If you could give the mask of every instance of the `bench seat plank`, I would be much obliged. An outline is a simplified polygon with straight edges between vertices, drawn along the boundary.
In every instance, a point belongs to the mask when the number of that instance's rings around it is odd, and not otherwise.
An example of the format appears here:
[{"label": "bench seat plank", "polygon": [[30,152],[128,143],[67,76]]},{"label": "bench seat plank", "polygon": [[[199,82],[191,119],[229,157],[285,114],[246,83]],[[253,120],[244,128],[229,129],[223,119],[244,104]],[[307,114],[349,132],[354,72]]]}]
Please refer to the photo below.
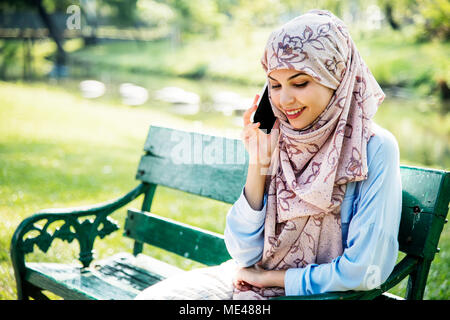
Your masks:
[{"label": "bench seat plank", "polygon": [[[150,257],[137,258],[130,254],[126,253],[119,253],[105,260],[100,261],[87,268],[82,268],[78,265],[74,265],[51,263],[26,263],[27,270],[25,278],[32,284],[45,290],[49,290],[65,299],[100,300],[127,300],[132,299],[140,292],[151,285],[160,281],[167,277],[169,273],[182,272],[182,270]],[[151,266],[151,271],[143,267],[144,265]]]}]

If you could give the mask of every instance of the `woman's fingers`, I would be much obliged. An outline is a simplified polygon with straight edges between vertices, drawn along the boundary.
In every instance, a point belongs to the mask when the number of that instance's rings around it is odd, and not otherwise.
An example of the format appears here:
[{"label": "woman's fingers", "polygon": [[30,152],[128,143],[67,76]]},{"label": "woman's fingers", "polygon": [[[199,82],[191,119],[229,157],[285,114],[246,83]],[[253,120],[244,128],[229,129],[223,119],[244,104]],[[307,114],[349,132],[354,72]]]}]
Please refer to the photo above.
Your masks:
[{"label": "woman's fingers", "polygon": [[253,105],[253,106],[245,111],[243,115],[244,125],[245,126],[246,126],[251,123],[250,118],[251,120],[251,116],[256,109],[257,109],[257,105]]},{"label": "woman's fingers", "polygon": [[266,167],[270,164],[271,156],[278,137],[278,131],[279,123],[277,120],[271,134],[264,134],[261,130],[257,129],[262,125],[258,122],[254,123],[251,122],[251,117],[257,108],[257,102],[260,95],[256,95],[254,99],[253,106],[244,112],[243,118],[244,122],[244,127],[241,133],[241,138],[244,143],[245,148],[249,154],[251,160],[265,167]]},{"label": "woman's fingers", "polygon": [[244,268],[239,268],[236,272],[233,280],[233,284],[238,290],[245,291],[250,290],[251,288],[250,284],[249,284],[244,280],[243,279],[245,271]]},{"label": "woman's fingers", "polygon": [[254,106],[256,104],[259,98],[259,94],[256,94],[254,99],[253,104]]},{"label": "woman's fingers", "polygon": [[251,286],[248,284],[244,282],[242,282],[237,286],[237,290],[238,289],[241,291],[247,291],[251,289]]},{"label": "woman's fingers", "polygon": [[259,121],[258,123],[252,123],[248,125],[244,128],[242,132],[241,137],[243,140],[247,140],[257,135],[257,131],[256,130],[260,125]]},{"label": "woman's fingers", "polygon": [[250,285],[249,285],[242,281],[243,282],[236,283],[234,284],[235,288],[236,288],[241,291],[247,291],[251,289]]},{"label": "woman's fingers", "polygon": [[246,126],[252,122],[250,121],[252,113],[256,110],[257,106],[256,104],[259,98],[259,95],[256,95],[253,102],[252,107],[246,110],[243,115],[244,122],[244,126]]}]

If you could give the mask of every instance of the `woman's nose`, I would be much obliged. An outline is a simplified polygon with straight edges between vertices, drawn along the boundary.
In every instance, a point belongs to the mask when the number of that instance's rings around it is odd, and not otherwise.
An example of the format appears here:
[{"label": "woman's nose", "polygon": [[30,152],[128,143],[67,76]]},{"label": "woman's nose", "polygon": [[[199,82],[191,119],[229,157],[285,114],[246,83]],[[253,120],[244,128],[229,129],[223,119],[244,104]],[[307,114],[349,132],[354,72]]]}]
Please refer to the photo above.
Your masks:
[{"label": "woman's nose", "polygon": [[289,90],[282,90],[280,94],[280,103],[283,108],[289,107],[293,105],[295,101],[295,98]]}]

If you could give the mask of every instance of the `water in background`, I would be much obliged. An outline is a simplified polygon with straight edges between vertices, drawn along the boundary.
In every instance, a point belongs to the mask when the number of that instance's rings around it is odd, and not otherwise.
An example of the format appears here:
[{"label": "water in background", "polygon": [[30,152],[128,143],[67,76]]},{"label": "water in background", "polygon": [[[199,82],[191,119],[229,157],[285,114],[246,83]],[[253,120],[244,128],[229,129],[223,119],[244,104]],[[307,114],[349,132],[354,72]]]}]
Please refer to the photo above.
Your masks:
[{"label": "water in background", "polygon": [[[137,108],[146,108],[165,112],[192,121],[193,127],[187,129],[198,131],[207,132],[209,128],[215,128],[220,131],[231,130],[237,139],[242,125],[242,112],[250,106],[255,95],[261,91],[259,86],[246,85],[203,79],[191,79],[171,77],[156,75],[150,76],[146,75],[103,71],[99,74],[92,74],[87,68],[75,67],[71,70],[72,77],[57,82],[57,84],[81,95],[92,94],[94,98],[104,102],[112,102],[122,104],[133,105]],[[402,164],[446,169],[450,169],[450,114],[442,113],[441,102],[435,97],[417,97],[414,92],[407,89],[397,88],[385,88],[386,98],[375,116],[375,121],[380,125],[394,134],[399,144]],[[95,98],[95,92],[83,92],[79,85],[86,80],[97,80],[97,90],[100,95]]]}]

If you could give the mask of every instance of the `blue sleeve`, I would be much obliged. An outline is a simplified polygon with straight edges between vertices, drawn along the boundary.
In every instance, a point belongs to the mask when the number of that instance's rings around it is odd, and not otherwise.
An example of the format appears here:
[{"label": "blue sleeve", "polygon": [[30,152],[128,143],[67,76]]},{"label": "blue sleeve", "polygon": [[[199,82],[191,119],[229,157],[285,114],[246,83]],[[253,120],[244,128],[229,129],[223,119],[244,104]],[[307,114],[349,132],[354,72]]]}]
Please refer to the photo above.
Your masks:
[{"label": "blue sleeve", "polygon": [[311,264],[303,268],[288,269],[285,275],[285,289],[286,295],[307,295],[335,291],[360,290],[368,290],[378,287],[386,280],[394,268],[398,253],[398,233],[401,215],[402,190],[399,163],[399,150],[395,139],[387,130],[379,135],[373,136],[374,142],[368,144],[368,179],[358,183],[359,193],[353,205],[354,211],[348,230],[347,242],[343,254],[329,263],[317,265]]},{"label": "blue sleeve", "polygon": [[266,208],[266,202],[264,197],[264,207],[259,211],[253,210],[248,203],[243,190],[239,198],[230,209],[226,218],[226,225],[224,233],[226,247],[231,257],[236,261],[239,266],[244,267],[251,266],[260,260],[262,256],[264,241],[264,227]]}]

